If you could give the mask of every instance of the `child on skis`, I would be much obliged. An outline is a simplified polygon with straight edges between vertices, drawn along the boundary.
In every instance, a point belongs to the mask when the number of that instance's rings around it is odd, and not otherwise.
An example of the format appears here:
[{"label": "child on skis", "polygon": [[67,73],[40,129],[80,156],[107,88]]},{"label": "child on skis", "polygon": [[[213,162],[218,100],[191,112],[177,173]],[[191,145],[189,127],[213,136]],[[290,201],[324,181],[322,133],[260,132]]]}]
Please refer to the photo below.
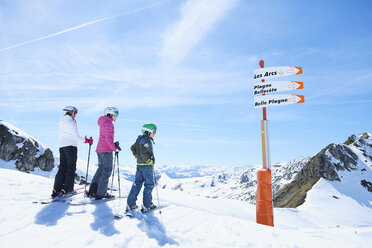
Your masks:
[{"label": "child on skis", "polygon": [[143,209],[146,210],[157,208],[152,202],[152,191],[154,187],[154,168],[155,160],[152,146],[154,142],[153,140],[156,133],[157,128],[155,124],[150,123],[143,125],[142,130],[143,135],[138,136],[137,140],[131,147],[132,152],[135,157],[137,161],[137,168],[134,181],[131,189],[127,199],[127,210],[132,210],[138,208],[136,204],[137,197],[142,187],[143,182],[144,183],[143,200]]}]

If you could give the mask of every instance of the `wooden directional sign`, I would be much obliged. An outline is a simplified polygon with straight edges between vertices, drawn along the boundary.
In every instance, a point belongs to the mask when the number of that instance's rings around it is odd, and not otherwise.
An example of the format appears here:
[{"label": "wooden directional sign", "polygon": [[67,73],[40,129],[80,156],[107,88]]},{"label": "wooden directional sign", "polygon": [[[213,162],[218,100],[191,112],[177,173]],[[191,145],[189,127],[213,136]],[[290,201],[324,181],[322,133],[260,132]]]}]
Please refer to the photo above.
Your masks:
[{"label": "wooden directional sign", "polygon": [[305,99],[303,95],[289,94],[287,95],[272,95],[258,96],[254,97],[254,107],[257,108],[275,106],[277,106],[289,104],[304,103]]},{"label": "wooden directional sign", "polygon": [[290,66],[282,66],[280,67],[271,67],[256,69],[254,72],[254,78],[255,80],[264,79],[274,78],[278,77],[294,75],[302,74],[302,67]]},{"label": "wooden directional sign", "polygon": [[304,89],[303,82],[293,81],[274,81],[272,82],[267,82],[254,84],[254,95],[266,94],[271,93],[285,91],[301,89]]}]

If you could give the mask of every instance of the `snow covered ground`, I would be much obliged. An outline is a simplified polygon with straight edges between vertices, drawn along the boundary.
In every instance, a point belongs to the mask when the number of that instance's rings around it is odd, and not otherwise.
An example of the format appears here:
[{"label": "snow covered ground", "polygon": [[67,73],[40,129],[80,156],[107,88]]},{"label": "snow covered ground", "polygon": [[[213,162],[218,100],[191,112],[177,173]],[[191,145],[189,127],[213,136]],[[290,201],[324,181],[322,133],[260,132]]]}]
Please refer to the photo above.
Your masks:
[{"label": "snow covered ground", "polygon": [[[356,200],[343,192],[340,183],[320,180],[309,193],[305,203],[297,209],[274,209],[275,228],[255,224],[255,206],[238,200],[218,199],[209,199],[171,190],[159,189],[161,204],[168,203],[160,215],[159,210],[146,214],[133,219],[124,218],[116,221],[112,215],[124,212],[125,199],[80,206],[70,206],[65,203],[53,203],[49,205],[33,204],[34,199],[43,199],[49,196],[53,183],[53,178],[37,175],[23,173],[15,170],[5,169],[3,165],[0,172],[0,247],[144,247],[369,247],[372,243],[372,200],[369,194],[363,202]],[[122,179],[122,195],[126,196],[131,185],[129,181]],[[156,192],[153,191],[154,202],[157,203]]]}]

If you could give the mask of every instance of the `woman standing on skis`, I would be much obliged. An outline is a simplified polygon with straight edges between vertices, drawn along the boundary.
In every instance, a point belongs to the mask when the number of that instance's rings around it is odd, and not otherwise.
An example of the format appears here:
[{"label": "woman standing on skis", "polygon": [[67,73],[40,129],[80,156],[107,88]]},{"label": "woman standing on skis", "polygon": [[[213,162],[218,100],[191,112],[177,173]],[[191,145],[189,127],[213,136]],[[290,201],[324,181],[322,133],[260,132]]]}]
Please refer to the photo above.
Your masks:
[{"label": "woman standing on skis", "polygon": [[81,137],[78,132],[77,127],[77,123],[75,119],[78,112],[77,108],[73,106],[67,106],[62,110],[65,112],[64,116],[60,119],[59,124],[59,132],[60,146],[59,150],[60,156],[60,162],[58,171],[56,175],[52,193],[52,198],[65,194],[73,192],[74,188],[74,181],[76,168],[77,154],[77,150],[78,142],[82,142],[86,143],[93,144],[93,139],[89,139]]},{"label": "woman standing on skis", "polygon": [[114,143],[114,128],[113,121],[117,121],[116,120],[119,114],[118,109],[114,107],[107,107],[104,111],[104,116],[101,116],[98,120],[98,124],[100,128],[100,134],[99,139],[96,150],[98,158],[98,168],[93,178],[87,195],[91,197],[95,197],[96,200],[99,200],[103,198],[112,198],[115,197],[107,192],[107,187],[110,175],[112,171],[113,165],[113,151],[119,152],[117,146],[120,147]]}]

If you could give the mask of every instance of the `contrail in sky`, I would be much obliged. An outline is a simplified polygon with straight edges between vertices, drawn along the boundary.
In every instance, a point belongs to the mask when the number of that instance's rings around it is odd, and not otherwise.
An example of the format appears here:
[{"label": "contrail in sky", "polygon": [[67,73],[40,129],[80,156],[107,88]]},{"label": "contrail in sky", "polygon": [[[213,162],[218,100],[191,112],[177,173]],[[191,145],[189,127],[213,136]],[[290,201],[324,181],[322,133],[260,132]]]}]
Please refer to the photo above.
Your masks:
[{"label": "contrail in sky", "polygon": [[89,22],[70,28],[48,35],[44,36],[31,40],[16,44],[8,47],[2,48],[1,47],[0,52],[2,52],[8,50],[28,44],[60,35],[64,33],[68,32],[88,26],[97,23],[105,21],[121,16],[123,16],[139,12],[158,6],[166,3],[171,1],[173,0],[167,0],[165,1],[164,1],[149,5],[139,9],[112,16],[98,19],[93,21]]}]

